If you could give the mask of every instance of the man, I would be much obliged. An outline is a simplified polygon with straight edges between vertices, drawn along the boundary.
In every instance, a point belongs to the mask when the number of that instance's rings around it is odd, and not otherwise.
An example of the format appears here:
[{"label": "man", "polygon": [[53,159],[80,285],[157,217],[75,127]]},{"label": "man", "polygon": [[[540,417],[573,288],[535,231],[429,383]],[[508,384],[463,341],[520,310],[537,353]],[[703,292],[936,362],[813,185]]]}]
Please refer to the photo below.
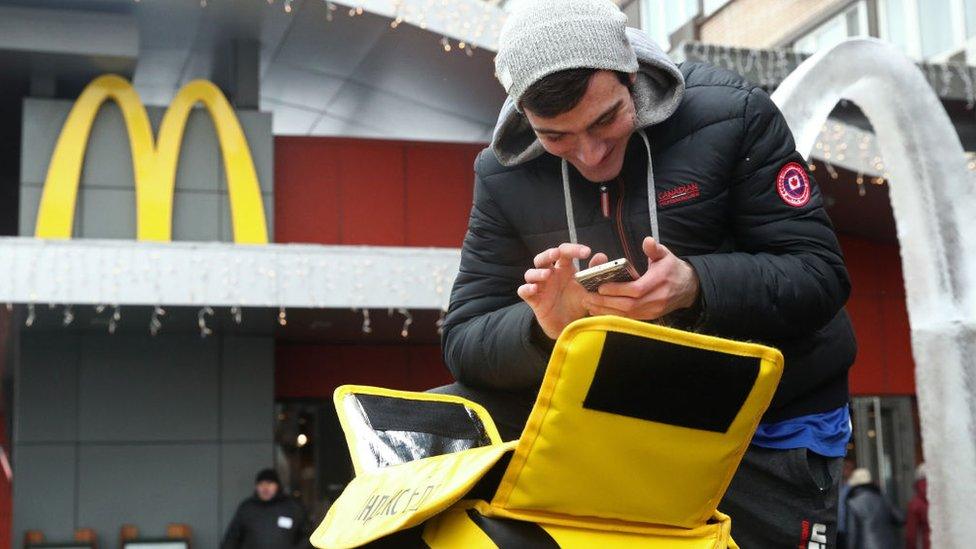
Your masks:
[{"label": "man", "polygon": [[255,481],[255,493],[240,504],[224,536],[221,549],[285,549],[310,548],[308,526],[304,508],[298,501],[282,493],[278,474],[272,469],[264,469],[257,474]]},{"label": "man", "polygon": [[898,529],[902,521],[881,492],[878,486],[873,483],[870,469],[858,468],[853,471],[848,482],[850,489],[847,496],[846,524],[847,528],[846,539],[847,547],[853,549],[898,549],[901,545]]},{"label": "man", "polygon": [[[833,547],[836,530],[837,481],[849,436],[847,372],[856,352],[850,321],[842,308],[850,291],[848,275],[820,193],[807,172],[782,115],[764,91],[729,72],[690,62],[678,67],[640,31],[625,28],[626,18],[610,0],[534,0],[509,16],[500,36],[495,72],[508,93],[490,146],[476,159],[474,199],[458,275],[443,328],[444,359],[459,383],[437,391],[463,395],[488,407],[506,438],[517,438],[537,391],[555,340],[566,325],[589,314],[613,314],[736,339],[762,342],[783,350],[787,366],[777,394],[720,507],[733,518],[733,536],[744,547]],[[580,260],[592,265],[622,257],[631,260],[635,282],[607,284],[590,294],[572,280]]]}]

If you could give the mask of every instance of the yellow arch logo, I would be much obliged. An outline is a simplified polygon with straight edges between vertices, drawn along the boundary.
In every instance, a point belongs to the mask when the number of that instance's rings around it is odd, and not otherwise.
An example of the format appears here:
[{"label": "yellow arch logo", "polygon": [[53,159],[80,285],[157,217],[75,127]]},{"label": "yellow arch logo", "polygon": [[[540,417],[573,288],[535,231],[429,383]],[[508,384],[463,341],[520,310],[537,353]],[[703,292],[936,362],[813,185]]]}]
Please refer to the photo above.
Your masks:
[{"label": "yellow arch logo", "polygon": [[200,102],[206,107],[213,121],[225,166],[235,243],[266,244],[268,240],[265,216],[259,184],[248,145],[236,115],[223,94],[213,83],[202,80],[192,81],[180,89],[162,119],[158,141],[154,140],[147,112],[141,100],[128,80],[112,74],[96,78],[87,86],[74,105],[62,129],[49,165],[36,223],[35,236],[50,239],[71,239],[79,180],[90,133],[97,113],[105,101],[112,99],[120,106],[127,131],[132,155],[136,202],[137,241],[172,241],[172,216],[177,164],[187,120],[193,107]]}]

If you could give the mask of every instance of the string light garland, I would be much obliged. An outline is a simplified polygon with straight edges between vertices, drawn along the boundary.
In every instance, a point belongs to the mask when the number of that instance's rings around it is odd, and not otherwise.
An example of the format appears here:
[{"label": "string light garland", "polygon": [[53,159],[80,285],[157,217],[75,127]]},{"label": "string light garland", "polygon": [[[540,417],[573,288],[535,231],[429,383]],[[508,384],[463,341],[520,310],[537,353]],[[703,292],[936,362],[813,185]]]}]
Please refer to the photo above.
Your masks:
[{"label": "string light garland", "polygon": [[[351,308],[438,309],[447,303],[447,292],[460,260],[458,249],[413,248],[271,244],[259,247],[242,247],[227,243],[174,242],[163,244],[87,239],[47,241],[28,238],[0,237],[0,299],[0,303],[90,304],[99,316],[112,306],[152,303],[176,306],[227,307],[236,318],[244,307]],[[388,273],[377,269],[377,265],[390,265]]]},{"label": "string light garland", "polygon": [[[20,238],[0,238],[0,261],[7,267],[0,271],[0,300],[12,312],[16,303],[25,303],[27,314],[23,324],[29,328],[38,325],[37,302],[48,303],[48,310],[63,306],[59,313],[62,327],[77,325],[77,307],[88,302],[97,316],[107,321],[109,334],[117,334],[121,323],[122,306],[156,302],[149,315],[148,332],[153,337],[162,331],[168,315],[162,304],[198,307],[198,325],[202,338],[215,333],[211,320],[217,307],[226,307],[237,326],[243,323],[243,307],[277,308],[278,321],[287,320],[287,307],[314,309],[338,309],[355,302],[354,311],[362,315],[362,334],[372,334],[375,329],[371,321],[371,303],[403,316],[398,334],[405,339],[410,338],[415,319],[411,309],[441,309],[440,329],[448,290],[459,260],[458,250],[273,244],[257,248],[241,247],[230,244],[177,242],[161,244],[90,240],[52,242]],[[380,275],[376,265],[390,265],[388,273]]]},{"label": "string light garland", "polygon": [[[401,338],[408,339],[414,322],[413,314],[407,307],[387,308],[387,314],[392,319],[395,313],[404,317],[399,334]],[[208,322],[208,318],[215,317],[214,307],[206,306],[199,309],[197,315],[197,325],[202,339],[214,334],[214,329]],[[163,330],[163,321],[167,314],[167,310],[158,305],[153,307],[148,325],[149,334],[154,338]],[[121,306],[113,305],[108,321],[108,333],[114,336],[121,320]],[[362,315],[361,331],[364,335],[373,333],[371,313],[370,309],[352,309]],[[67,327],[73,324],[76,318],[73,304],[66,304],[62,311],[62,327]],[[36,305],[29,302],[26,306],[28,313],[25,320],[25,327],[32,328],[37,322]],[[280,307],[275,317],[281,326],[287,325],[287,308]],[[242,322],[242,312],[240,307],[234,306],[228,310],[239,326]],[[441,334],[446,311],[441,309],[435,324],[437,335]],[[104,313],[109,307],[105,305],[94,306],[96,314]],[[13,311],[14,303],[6,303],[7,311]],[[54,310],[58,305],[51,303],[48,308]]]},{"label": "string light garland", "polygon": [[[890,176],[877,143],[877,138],[873,133],[854,126],[829,120],[821,129],[814,146],[814,156],[823,163],[827,176],[834,180],[840,179],[836,167],[840,167],[855,173],[855,183],[858,188],[858,195],[862,197],[866,195],[868,186],[882,186],[887,184]],[[968,151],[966,155],[966,166],[976,182],[976,152]],[[812,161],[808,166],[812,172],[816,170],[816,165]]]},{"label": "string light garland", "polygon": [[207,316],[214,316],[214,310],[209,306],[205,306],[198,311],[198,325],[200,332],[201,338],[205,338],[212,334],[213,330],[207,325]]},{"label": "string light garland", "polygon": [[28,306],[28,314],[25,320],[25,325],[28,329],[33,326],[36,319],[36,315],[35,306],[32,302]]},{"label": "string light garland", "polygon": [[[829,120],[822,128],[815,144],[814,154],[823,164],[829,178],[839,180],[838,166],[854,172],[859,196],[866,196],[868,185],[881,186],[886,184],[889,177],[873,132],[862,130],[854,126]],[[704,61],[739,73],[767,89],[774,89],[809,55],[782,48],[762,50],[738,48],[704,43],[685,44],[684,53],[688,60]],[[973,67],[958,63],[940,64],[919,63],[918,66],[940,98],[958,97],[966,101],[966,108],[971,111],[976,105],[976,88]],[[966,165],[970,172],[976,173],[976,153],[967,152]],[[810,161],[809,166],[811,171],[816,170],[816,165]],[[961,86],[961,94],[952,95]]]},{"label": "string light garland", "polygon": [[368,308],[362,309],[363,320],[361,329],[364,334],[368,334],[372,333],[372,328],[371,323],[370,312]]},{"label": "string light garland", "polygon": [[243,316],[241,307],[235,306],[230,308],[230,312],[234,320],[237,325],[241,325],[243,320]]},{"label": "string light garland", "polygon": [[[431,21],[436,20],[441,23],[441,45],[444,52],[449,53],[456,51],[473,58],[476,42],[494,47],[506,14],[501,8],[502,0],[482,0],[475,3],[445,0],[410,1],[406,0],[389,0],[390,28],[395,30],[406,21],[426,31]],[[296,12],[294,0],[265,0],[269,7],[279,3],[283,12],[290,15]],[[339,8],[337,3],[330,0],[321,0],[325,6],[325,20],[332,23]],[[364,15],[366,9],[362,1],[345,3],[351,4],[346,12],[349,18],[353,18]],[[201,8],[208,8],[211,4],[210,0],[200,0],[199,4]],[[453,44],[448,35],[456,37]],[[135,4],[142,0],[133,0]]]},{"label": "string light garland", "polygon": [[411,326],[413,322],[413,318],[409,310],[404,308],[399,308],[398,312],[405,317],[403,325],[400,333],[401,337],[405,339],[409,337],[409,331]]},{"label": "string light garland", "polygon": [[167,312],[160,306],[155,306],[151,315],[149,326],[150,334],[154,337],[158,334],[162,327],[162,318]]},{"label": "string light garland", "polygon": [[72,305],[66,305],[63,312],[62,326],[66,327],[70,326],[73,322],[75,318]]},{"label": "string light garland", "polygon": [[113,311],[110,317],[108,325],[108,330],[109,334],[114,335],[117,329],[119,323],[121,319],[121,310],[119,305],[113,305]]}]

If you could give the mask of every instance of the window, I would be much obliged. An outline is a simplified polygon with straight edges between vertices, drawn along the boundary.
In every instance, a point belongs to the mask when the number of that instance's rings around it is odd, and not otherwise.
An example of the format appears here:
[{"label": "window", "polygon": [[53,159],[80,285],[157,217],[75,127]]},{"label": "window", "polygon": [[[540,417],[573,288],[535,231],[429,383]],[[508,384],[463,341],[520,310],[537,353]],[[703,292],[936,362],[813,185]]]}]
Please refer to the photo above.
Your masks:
[{"label": "window", "polygon": [[691,20],[698,14],[698,0],[641,0],[641,28],[666,51],[671,49],[669,37],[672,33]]},{"label": "window", "polygon": [[923,58],[929,58],[951,50],[957,43],[952,31],[953,25],[952,0],[926,0],[922,2],[916,2],[916,19],[919,25],[921,54]]},{"label": "window", "polygon": [[914,58],[935,61],[944,61],[958,55],[965,50],[976,51],[976,0],[878,0],[878,8],[880,37],[898,46],[908,55]]},{"label": "window", "polygon": [[821,49],[830,47],[848,38],[868,35],[867,20],[867,12],[865,4],[862,0],[840,13],[829,19],[795,42],[793,47],[797,51],[807,53],[813,53]]},{"label": "window", "polygon": [[891,42],[907,53],[913,50],[909,42],[908,23],[905,16],[905,6],[906,0],[883,0],[879,3],[880,33],[881,37]]},{"label": "window", "polygon": [[717,11],[731,0],[704,0],[703,5],[703,10],[706,17],[711,15]]},{"label": "window", "polygon": [[969,38],[976,36],[976,0],[964,0],[963,4],[965,25],[966,29],[966,37]]}]

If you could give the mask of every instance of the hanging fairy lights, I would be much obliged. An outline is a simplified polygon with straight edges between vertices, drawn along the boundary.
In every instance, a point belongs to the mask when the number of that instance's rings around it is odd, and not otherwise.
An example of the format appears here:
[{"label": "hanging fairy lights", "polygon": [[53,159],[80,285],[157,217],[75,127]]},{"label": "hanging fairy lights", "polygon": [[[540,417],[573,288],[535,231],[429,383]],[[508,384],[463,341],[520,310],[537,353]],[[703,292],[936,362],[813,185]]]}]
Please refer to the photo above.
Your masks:
[{"label": "hanging fairy lights", "polygon": [[119,331],[124,307],[156,303],[147,313],[145,328],[152,337],[160,334],[171,319],[166,306],[196,307],[199,332],[205,337],[213,333],[214,310],[225,308],[236,326],[243,324],[243,306],[271,309],[278,326],[288,326],[288,308],[322,310],[352,308],[361,318],[361,333],[368,334],[375,332],[371,309],[383,308],[403,319],[396,333],[408,339],[417,325],[414,310],[431,310],[444,308],[459,259],[459,250],[367,247],[271,245],[258,248],[244,248],[228,244],[175,243],[131,245],[127,243],[90,240],[55,242],[20,238],[0,240],[0,302],[12,313],[15,303],[25,304],[24,327],[36,326],[40,317],[39,302],[55,312],[62,327],[77,326],[80,305],[93,306],[95,323],[105,326],[112,335]]},{"label": "hanging fairy lights", "polygon": [[402,328],[400,333],[401,337],[405,339],[409,337],[410,328],[413,322],[413,317],[409,310],[404,308],[401,308],[397,310],[404,316],[404,320]]},{"label": "hanging fairy lights", "polygon": [[372,333],[372,325],[371,321],[370,312],[368,308],[362,309],[362,314],[363,318],[361,330],[364,334],[368,334]]},{"label": "hanging fairy lights", "polygon": [[[839,179],[838,167],[854,172],[859,196],[865,196],[869,185],[881,186],[886,184],[889,177],[874,134],[850,125],[827,120],[815,142],[814,156],[823,164],[829,178]],[[783,48],[758,50],[699,43],[692,43],[685,46],[684,52],[688,60],[703,61],[737,72],[769,90],[776,87],[809,56]],[[966,110],[973,110],[976,105],[976,78],[973,67],[959,63],[933,64],[920,63],[919,67],[932,87],[940,97],[966,101]],[[976,173],[976,154],[968,152],[966,162],[969,171]],[[815,171],[816,165],[811,162],[808,167]]]},{"label": "hanging fairy lights", "polygon": [[[390,16],[390,28],[396,30],[402,23],[410,23],[426,31],[435,20],[442,36],[440,45],[445,53],[457,52],[472,57],[477,43],[495,44],[506,13],[500,8],[502,0],[484,0],[477,2],[438,0],[389,0],[389,4],[379,6],[375,13]],[[362,16],[367,11],[366,2],[359,0],[349,0],[341,10],[350,18]],[[291,15],[298,11],[295,0],[265,0],[269,6],[279,5],[283,13]],[[326,22],[333,22],[340,11],[339,3],[329,0],[323,0]],[[204,8],[231,0],[199,0],[200,7]],[[143,0],[133,0],[135,4]],[[455,37],[453,41],[448,35]]]},{"label": "hanging fairy lights", "polygon": [[210,306],[205,306],[198,311],[197,320],[201,338],[205,338],[212,334],[213,330],[207,325],[207,318],[214,316],[214,311]]},{"label": "hanging fairy lights", "polygon": [[121,308],[117,305],[113,305],[113,310],[109,320],[108,326],[108,330],[109,334],[114,335],[117,329],[119,323],[121,319]]},{"label": "hanging fairy lights", "polygon": [[[197,318],[196,325],[201,337],[205,338],[214,334],[215,330],[210,321],[216,317],[216,310],[208,305],[197,310]],[[396,314],[403,318],[398,334],[403,339],[409,339],[415,319],[412,311],[406,307],[387,308],[388,317],[393,318]],[[169,312],[161,306],[157,305],[152,308],[148,328],[149,335],[156,338],[162,331]],[[367,308],[352,310],[361,315],[361,333],[366,335],[374,333],[371,310]],[[113,305],[107,319],[108,333],[113,336],[117,332],[121,317],[121,306]],[[73,324],[76,318],[74,304],[65,304],[61,312],[61,326],[66,328]],[[28,303],[26,307],[25,327],[30,328],[37,324],[38,317],[36,304]],[[286,308],[280,307],[274,315],[278,324],[283,327],[288,325]],[[232,307],[228,311],[235,322],[240,326],[242,315],[240,307]],[[446,311],[441,310],[435,324],[439,336],[441,333]],[[110,307],[103,305],[93,307],[96,316],[104,313]],[[7,311],[13,311],[14,303],[6,303]],[[48,309],[57,309],[57,304],[49,304]]]},{"label": "hanging fairy lights", "polygon": [[31,302],[28,306],[28,312],[27,316],[25,320],[25,325],[28,329],[34,325],[36,318],[36,314],[35,305]]},{"label": "hanging fairy lights", "polygon": [[64,309],[63,313],[62,324],[63,327],[67,327],[71,325],[75,319],[73,308],[71,305],[67,305]]},{"label": "hanging fairy lights", "polygon": [[158,334],[162,327],[162,317],[167,313],[161,306],[155,306],[151,315],[149,326],[150,334],[154,337]]}]

